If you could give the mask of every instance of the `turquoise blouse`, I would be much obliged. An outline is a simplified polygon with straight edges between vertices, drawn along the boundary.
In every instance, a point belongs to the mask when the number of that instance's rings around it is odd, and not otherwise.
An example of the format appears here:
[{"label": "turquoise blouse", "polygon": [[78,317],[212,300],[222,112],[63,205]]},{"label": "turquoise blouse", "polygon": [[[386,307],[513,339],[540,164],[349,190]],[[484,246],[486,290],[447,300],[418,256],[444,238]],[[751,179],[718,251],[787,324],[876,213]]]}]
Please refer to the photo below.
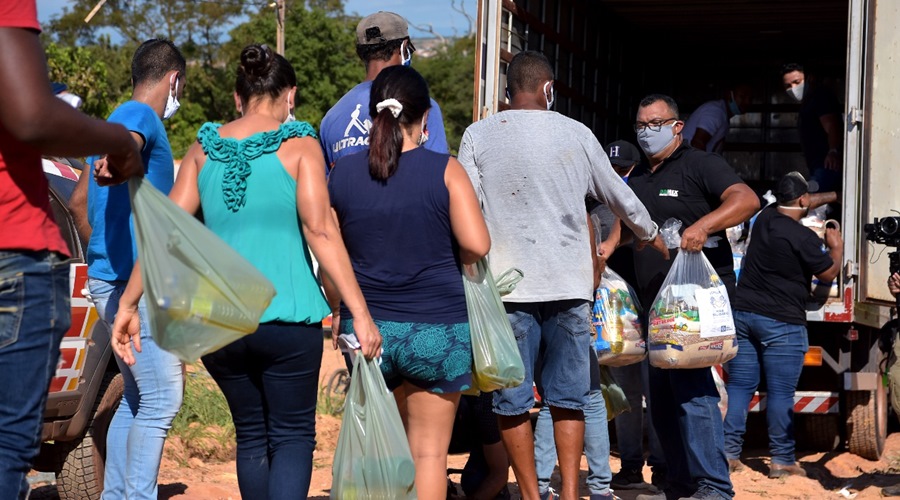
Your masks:
[{"label": "turquoise blouse", "polygon": [[279,321],[301,323],[318,323],[330,312],[318,281],[313,273],[310,253],[301,229],[297,206],[297,183],[287,172],[276,154],[283,141],[296,137],[316,136],[314,129],[306,122],[295,121],[284,124],[276,130],[258,133],[240,140],[221,137],[218,132],[219,124],[205,123],[198,132],[198,140],[207,157],[198,177],[201,206],[205,224],[267,277],[275,285],[276,295],[261,318],[261,322]]}]

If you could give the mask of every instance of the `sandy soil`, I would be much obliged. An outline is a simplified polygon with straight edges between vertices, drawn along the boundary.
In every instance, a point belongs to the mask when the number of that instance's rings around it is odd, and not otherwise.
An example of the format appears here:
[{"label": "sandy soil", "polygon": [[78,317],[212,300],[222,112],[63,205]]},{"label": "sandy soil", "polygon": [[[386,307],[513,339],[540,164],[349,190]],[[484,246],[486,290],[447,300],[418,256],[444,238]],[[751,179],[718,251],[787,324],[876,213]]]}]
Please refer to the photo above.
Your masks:
[{"label": "sandy soil", "polygon": [[[900,482],[900,432],[888,437],[885,453],[880,461],[869,461],[843,451],[839,452],[808,454],[800,453],[799,458],[809,473],[808,479],[795,477],[773,480],[767,478],[768,457],[765,449],[745,453],[744,462],[749,468],[732,476],[737,499],[802,499],[845,498],[870,499],[881,498],[880,488]],[[237,500],[241,498],[237,484],[234,461],[207,463],[195,458],[184,460],[181,445],[177,440],[169,439],[160,474],[159,498],[179,500]],[[310,493],[310,499],[327,499],[331,482],[331,464],[340,426],[340,419],[326,415],[317,417],[318,446],[314,458],[314,468]],[[344,366],[339,353],[331,350],[329,339],[325,345],[321,376],[324,384],[334,369]],[[37,483],[33,498],[56,499],[54,485],[47,483]],[[452,479],[458,483],[458,472],[465,463],[466,455],[452,455],[448,461]],[[642,491],[616,491],[623,500],[632,500]],[[610,460],[613,472],[619,470],[619,459],[614,455]],[[510,472],[510,490],[516,492],[514,475]],[[582,460],[582,477],[587,475],[587,464]],[[650,470],[644,469],[645,480],[649,482]],[[588,498],[588,492],[583,488],[583,498]]]}]

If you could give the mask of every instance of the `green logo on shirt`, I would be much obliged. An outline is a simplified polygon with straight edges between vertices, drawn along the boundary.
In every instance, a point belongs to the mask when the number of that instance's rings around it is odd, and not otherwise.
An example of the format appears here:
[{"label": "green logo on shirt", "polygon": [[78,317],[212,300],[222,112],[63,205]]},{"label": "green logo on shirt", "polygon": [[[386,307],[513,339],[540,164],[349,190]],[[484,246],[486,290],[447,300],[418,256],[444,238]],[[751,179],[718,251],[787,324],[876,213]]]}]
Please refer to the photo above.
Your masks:
[{"label": "green logo on shirt", "polygon": [[662,197],[678,197],[678,190],[674,189],[661,189],[659,192],[659,196]]}]

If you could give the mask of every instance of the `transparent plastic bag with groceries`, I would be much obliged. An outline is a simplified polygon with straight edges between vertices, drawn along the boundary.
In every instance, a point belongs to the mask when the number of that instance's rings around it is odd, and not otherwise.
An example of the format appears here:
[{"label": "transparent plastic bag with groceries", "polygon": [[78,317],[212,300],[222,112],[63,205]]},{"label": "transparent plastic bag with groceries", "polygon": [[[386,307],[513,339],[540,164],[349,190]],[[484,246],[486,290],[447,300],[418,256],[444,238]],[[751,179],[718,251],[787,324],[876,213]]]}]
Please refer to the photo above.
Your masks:
[{"label": "transparent plastic bag with groceries", "polygon": [[642,329],[639,305],[631,288],[623,278],[607,266],[602,274],[600,285],[595,292],[592,315],[592,321],[597,334],[595,346],[600,364],[608,366],[624,366],[642,361],[647,356],[647,348]]},{"label": "transparent plastic bag with groceries", "polygon": [[[679,250],[649,312],[648,325],[648,342],[650,362],[654,367],[680,369],[709,367],[726,362],[737,354],[737,343],[731,306],[726,287],[703,252],[691,252]],[[670,249],[679,248],[681,243],[680,230],[683,222],[669,218],[660,230],[662,237]]]}]

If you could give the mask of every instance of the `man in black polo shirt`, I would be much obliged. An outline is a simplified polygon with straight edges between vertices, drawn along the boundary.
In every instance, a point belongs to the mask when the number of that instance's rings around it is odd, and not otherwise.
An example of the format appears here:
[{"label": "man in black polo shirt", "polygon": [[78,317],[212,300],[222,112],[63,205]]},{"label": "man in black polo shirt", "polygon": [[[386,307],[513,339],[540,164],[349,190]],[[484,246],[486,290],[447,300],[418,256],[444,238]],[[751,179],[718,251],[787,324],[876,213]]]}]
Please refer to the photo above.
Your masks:
[{"label": "man in black polo shirt", "polygon": [[816,233],[802,225],[799,221],[816,203],[803,176],[797,172],[791,172],[781,179],[776,188],[777,204],[766,207],[755,220],[733,305],[739,347],[737,356],[728,363],[728,385],[729,407],[724,423],[726,456],[733,471],[742,468],[740,461],[748,407],[751,398],[759,383],[761,368],[765,374],[767,386],[767,417],[771,455],[770,478],[807,474],[796,462],[794,451],[793,413],[794,395],[808,347],[806,324],[806,302],[810,295],[811,278],[814,274],[823,284],[832,281],[838,274],[841,265],[843,241],[837,229],[827,228],[824,243]]},{"label": "man in black polo shirt", "polygon": [[[732,254],[724,229],[743,223],[759,209],[759,199],[720,156],[695,149],[683,143],[681,132],[684,124],[679,118],[677,104],[668,96],[653,94],[640,101],[635,126],[639,143],[649,162],[640,166],[629,176],[629,185],[647,208],[654,222],[661,226],[669,218],[681,219],[684,229],[680,251],[704,252],[733,297],[735,282]],[[668,466],[668,487],[662,494],[637,496],[638,500],[685,498],[710,499],[730,499],[734,495],[724,450],[721,412],[718,407],[719,395],[710,369],[662,369],[650,367],[651,418],[661,442]],[[655,252],[635,252],[636,283],[642,304],[652,304],[672,264]]]}]

